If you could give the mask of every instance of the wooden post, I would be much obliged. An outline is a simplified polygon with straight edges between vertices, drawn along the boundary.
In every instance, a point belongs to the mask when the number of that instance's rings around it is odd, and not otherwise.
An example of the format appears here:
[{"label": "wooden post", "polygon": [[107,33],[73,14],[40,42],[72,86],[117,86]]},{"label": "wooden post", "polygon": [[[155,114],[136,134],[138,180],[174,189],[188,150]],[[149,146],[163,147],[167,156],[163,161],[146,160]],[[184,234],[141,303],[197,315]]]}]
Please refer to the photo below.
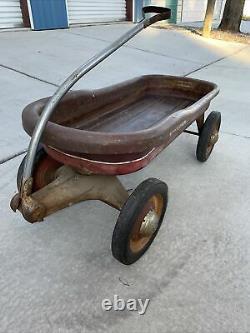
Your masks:
[{"label": "wooden post", "polygon": [[23,20],[24,27],[31,27],[29,15],[27,0],[20,0],[20,4]]},{"label": "wooden post", "polygon": [[132,17],[133,13],[132,14],[133,8],[133,0],[126,0],[126,20],[128,21],[132,21]]}]

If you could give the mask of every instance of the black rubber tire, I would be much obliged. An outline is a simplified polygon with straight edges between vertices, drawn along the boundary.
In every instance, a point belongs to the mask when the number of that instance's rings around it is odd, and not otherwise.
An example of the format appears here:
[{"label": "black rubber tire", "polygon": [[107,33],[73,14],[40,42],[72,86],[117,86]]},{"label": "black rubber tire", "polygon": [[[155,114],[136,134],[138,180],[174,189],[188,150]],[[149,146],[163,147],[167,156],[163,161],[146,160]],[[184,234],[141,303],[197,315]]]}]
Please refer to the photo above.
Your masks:
[{"label": "black rubber tire", "polygon": [[[141,183],[132,193],[122,208],[113,232],[112,243],[111,247],[113,256],[119,261],[125,265],[129,265],[135,262],[145,253],[152,243],[159,230],[162,223],[167,206],[168,200],[168,189],[167,185],[163,182],[157,179],[153,178],[149,178]],[[130,246],[130,235],[137,220],[143,208],[152,196],[157,195],[155,194],[161,195],[163,202],[163,206],[161,215],[158,224],[156,231],[153,233],[148,242],[140,251],[136,253],[131,251]]]},{"label": "black rubber tire", "polygon": [[221,113],[219,112],[214,111],[209,114],[201,130],[197,146],[196,155],[198,161],[203,162],[207,161],[211,154],[213,150],[215,144],[211,145],[210,143],[211,137],[217,130],[218,133],[220,128],[221,122]]}]

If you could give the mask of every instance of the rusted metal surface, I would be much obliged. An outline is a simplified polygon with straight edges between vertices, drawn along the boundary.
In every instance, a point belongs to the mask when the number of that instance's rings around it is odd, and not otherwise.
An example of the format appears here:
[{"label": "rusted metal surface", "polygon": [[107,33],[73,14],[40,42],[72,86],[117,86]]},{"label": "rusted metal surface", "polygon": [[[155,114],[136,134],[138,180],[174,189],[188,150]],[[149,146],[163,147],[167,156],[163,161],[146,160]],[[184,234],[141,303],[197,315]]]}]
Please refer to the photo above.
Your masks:
[{"label": "rusted metal surface", "polygon": [[220,125],[220,121],[218,124],[214,123],[214,125],[211,130],[211,135],[208,142],[207,150],[206,154],[208,157],[211,153],[213,149],[215,144],[218,142],[219,138],[219,133]]},{"label": "rusted metal surface", "polygon": [[[218,94],[219,90],[215,84],[195,79],[158,75],[147,75],[103,89],[91,91],[72,91],[66,94],[78,80],[143,29],[157,21],[169,18],[171,10],[152,6],[144,8],[144,13],[157,13],[152,17],[146,18],[135,27],[75,71],[65,80],[52,97],[36,101],[25,108],[23,114],[23,128],[32,137],[23,169],[20,191],[11,201],[11,208],[15,211],[20,210],[26,220],[32,223],[41,221],[50,214],[84,200],[100,200],[119,210],[127,200],[129,194],[114,175],[131,173],[143,168],[191,124],[196,120],[200,134],[204,121],[204,113],[208,108],[212,99]],[[155,198],[148,202],[133,231],[130,244],[135,252],[148,242],[152,234],[156,230],[163,205],[162,198]],[[41,186],[35,186],[37,179],[33,169],[38,145],[41,140],[53,163],[40,163],[43,178],[39,178]],[[56,161],[65,165],[60,168]]]},{"label": "rusted metal surface", "polygon": [[42,221],[44,217],[46,214],[46,209],[44,205],[36,200],[36,199],[31,196],[32,192],[33,178],[29,178],[24,184],[22,188],[21,193],[16,194],[12,199],[10,205],[13,211],[19,210],[27,221],[31,223]]},{"label": "rusted metal surface", "polygon": [[80,173],[94,174],[111,175],[122,175],[132,173],[137,171],[143,168],[151,162],[164,148],[163,146],[155,148],[147,152],[139,154],[117,155],[92,155],[88,156],[84,155],[78,156],[63,152],[53,148],[44,146],[45,149],[50,156],[57,161],[66,165],[70,166],[75,169]]},{"label": "rusted metal surface", "polygon": [[112,176],[92,175],[93,176],[79,174],[69,167],[63,166],[57,170],[56,179],[52,182],[38,191],[28,194],[28,189],[32,188],[32,184],[27,184],[27,189],[24,188],[24,192],[20,195],[16,195],[12,200],[11,207],[14,211],[19,210],[27,221],[31,223],[42,221],[47,216],[57,211],[72,205],[78,202],[88,200],[100,200],[117,209],[120,210],[128,197],[128,193],[120,182],[117,177]]},{"label": "rusted metal surface", "polygon": [[[139,153],[151,150],[156,147],[168,145],[194,121],[202,118],[212,99],[217,95],[219,91],[216,85],[209,82],[186,78],[156,75],[150,75],[134,79],[108,88],[92,91],[77,91],[68,93],[60,103],[51,119],[48,123],[41,141],[46,145],[73,155],[80,154],[107,154],[111,155]],[[27,133],[31,135],[43,109],[49,99],[42,99],[26,107],[23,113],[23,126]]]},{"label": "rusted metal surface", "polygon": [[[61,100],[74,85],[77,82],[85,75],[118,49],[141,31],[156,22],[170,18],[171,14],[171,10],[168,8],[152,6],[143,8],[143,20],[136,25],[115,41],[99,53],[94,56],[74,71],[58,88],[52,97],[47,102],[44,106],[42,114],[33,131],[31,140],[28,148],[27,155],[24,166],[22,183],[22,187],[26,180],[33,176],[32,175],[35,159],[37,149],[43,133],[48,122],[55,110]],[[144,17],[144,13],[155,13],[156,15],[149,17]]]},{"label": "rusted metal surface", "polygon": [[[62,167],[58,177],[51,183],[40,190],[32,193],[33,178],[29,178],[22,187],[20,195],[13,198],[11,205],[14,210],[19,209],[27,221],[33,222],[40,221],[46,216],[79,201],[97,199],[105,202],[116,208],[120,209],[128,195],[117,179],[111,175],[132,173],[145,166],[192,123],[196,121],[200,132],[204,122],[204,113],[208,108],[211,101],[219,92],[217,86],[211,83],[192,79],[157,75],[148,75],[118,85],[94,91],[82,91],[70,92],[59,104],[45,130],[42,140],[47,153],[55,160],[63,164],[71,166],[75,171],[68,167]],[[44,99],[27,106],[23,113],[23,126],[28,133],[32,134],[41,113],[48,99]]]},{"label": "rusted metal surface", "polygon": [[158,228],[158,224],[160,220],[162,213],[164,205],[163,204],[163,198],[160,193],[156,195],[152,196],[142,209],[135,223],[130,236],[129,242],[131,251],[135,253],[141,251],[150,240],[152,236]]}]

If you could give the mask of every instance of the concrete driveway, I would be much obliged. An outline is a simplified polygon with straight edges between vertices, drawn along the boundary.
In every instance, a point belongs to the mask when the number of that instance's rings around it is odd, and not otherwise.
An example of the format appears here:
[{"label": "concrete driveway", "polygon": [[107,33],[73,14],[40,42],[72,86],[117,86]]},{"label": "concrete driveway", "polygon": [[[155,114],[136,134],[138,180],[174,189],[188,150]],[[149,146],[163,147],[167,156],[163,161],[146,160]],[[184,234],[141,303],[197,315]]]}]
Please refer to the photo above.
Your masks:
[{"label": "concrete driveway", "polygon": [[[9,208],[9,200],[16,190],[16,173],[29,139],[22,129],[21,112],[25,105],[34,100],[52,94],[63,79],[74,69],[104,47],[129,28],[129,24],[76,28],[68,30],[36,32],[0,32],[0,119],[1,123],[0,140],[0,268],[0,332],[13,333],[20,332],[97,332],[236,333],[250,333],[249,309],[250,305],[250,255],[249,251],[250,235],[250,96],[249,92],[250,70],[250,46],[206,39],[186,33],[150,28],[142,33],[89,74],[75,88],[88,88],[101,87],[143,74],[161,74],[184,75],[213,81],[220,86],[221,92],[210,108],[222,112],[223,121],[220,140],[209,161],[204,164],[197,162],[195,155],[197,138],[183,134],[146,168],[139,172],[120,178],[127,188],[134,188],[143,180],[152,176],[159,178],[169,185],[169,206],[161,231],[151,248],[142,259],[132,266],[123,266],[111,256],[110,245],[113,229],[118,213],[102,203],[96,202],[85,202],[54,214],[43,223],[31,225],[24,221],[20,214],[14,214]],[[142,316],[135,312],[103,311],[100,304],[104,298],[113,298],[115,294],[122,298],[149,298],[150,302],[146,314]]]}]

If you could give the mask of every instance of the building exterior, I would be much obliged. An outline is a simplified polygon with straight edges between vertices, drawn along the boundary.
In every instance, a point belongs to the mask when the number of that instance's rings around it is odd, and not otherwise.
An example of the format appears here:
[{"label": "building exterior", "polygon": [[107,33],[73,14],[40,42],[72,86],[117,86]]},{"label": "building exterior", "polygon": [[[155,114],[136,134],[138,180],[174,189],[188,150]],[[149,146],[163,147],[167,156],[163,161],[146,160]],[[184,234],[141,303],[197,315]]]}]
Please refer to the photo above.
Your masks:
[{"label": "building exterior", "polygon": [[[170,22],[174,23],[203,21],[206,8],[207,0],[107,0],[20,0],[0,0],[0,28],[27,27],[37,30],[60,28],[65,28],[71,25],[110,22],[130,20],[137,21],[141,19],[141,9],[143,5],[154,5],[170,7],[172,10],[172,17]],[[226,0],[216,0],[215,19],[220,19],[224,6]],[[250,16],[250,0],[246,0],[244,16]]]},{"label": "building exterior", "polygon": [[[204,19],[207,4],[207,0],[171,0],[151,0],[151,2],[157,3],[164,6],[164,2],[165,4],[174,7],[172,8],[176,18],[175,23],[181,23],[196,22],[203,21]],[[221,19],[223,12],[224,7],[226,0],[216,0],[215,10],[214,15],[214,19],[217,20]],[[250,0],[245,0],[245,4],[243,16],[250,17]]]},{"label": "building exterior", "polygon": [[[183,0],[185,1],[180,1],[182,4],[182,9],[180,13],[178,18],[179,22],[190,22],[203,21],[204,19],[206,10],[207,2],[206,0]],[[214,19],[219,20],[223,11],[225,0],[216,0],[216,2],[214,14]]]},{"label": "building exterior", "polygon": [[31,27],[37,30],[56,28],[64,28],[74,24],[99,23],[106,22],[125,21],[128,17],[129,13],[127,12],[130,0],[47,0],[0,0],[0,28],[25,27]]},{"label": "building exterior", "polygon": [[0,0],[0,28],[4,28],[19,27],[23,26],[23,20],[20,2],[19,0]]}]

